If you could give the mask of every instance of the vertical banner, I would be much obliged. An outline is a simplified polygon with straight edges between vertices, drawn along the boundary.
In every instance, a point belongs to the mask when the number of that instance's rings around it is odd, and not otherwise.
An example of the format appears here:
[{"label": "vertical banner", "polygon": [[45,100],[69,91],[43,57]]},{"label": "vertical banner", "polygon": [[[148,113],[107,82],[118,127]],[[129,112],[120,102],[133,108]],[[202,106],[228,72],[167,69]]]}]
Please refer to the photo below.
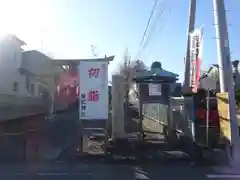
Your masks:
[{"label": "vertical banner", "polygon": [[80,119],[87,120],[95,120],[100,119],[104,120],[108,119],[108,65],[108,61],[80,61],[79,66],[80,83],[79,92],[79,101],[80,99],[79,108],[79,115]]},{"label": "vertical banner", "polygon": [[223,92],[225,93],[217,93],[218,107],[219,118],[220,128],[220,136],[221,142],[226,143],[230,143],[231,141],[231,129],[230,122],[229,105],[229,97],[227,92]]},{"label": "vertical banner", "polygon": [[203,29],[201,28],[197,29],[196,29],[191,33],[190,34],[190,50],[189,48],[190,56],[190,62],[189,60],[190,66],[190,79],[189,77],[190,82],[189,84],[192,91],[192,92],[196,93],[198,89],[200,74],[200,67],[202,58],[203,48]]}]

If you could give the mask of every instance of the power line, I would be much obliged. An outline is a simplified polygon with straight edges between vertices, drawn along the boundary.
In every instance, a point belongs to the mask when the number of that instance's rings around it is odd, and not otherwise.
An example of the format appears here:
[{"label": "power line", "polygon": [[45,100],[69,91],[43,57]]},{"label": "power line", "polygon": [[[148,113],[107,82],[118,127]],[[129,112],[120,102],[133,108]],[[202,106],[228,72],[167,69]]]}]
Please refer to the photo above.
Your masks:
[{"label": "power line", "polygon": [[[138,57],[140,57],[148,47],[150,42],[151,42],[152,45],[152,38],[153,38],[155,34],[154,33],[156,29],[156,27],[159,27],[158,36],[161,33],[167,20],[167,17],[166,16],[170,14],[171,12],[171,6],[168,7],[168,12],[166,12],[166,3],[164,7],[163,5],[162,8],[159,8],[159,11],[156,17],[151,29],[150,28],[150,33],[147,33],[150,35],[148,35],[144,44],[139,54],[138,53]],[[167,14],[165,13],[169,13],[169,14]],[[164,14],[165,14],[167,15],[165,16]],[[161,3],[160,6],[162,5]],[[157,39],[156,37],[155,39]]]},{"label": "power line", "polygon": [[162,28],[164,24],[164,20],[162,18],[163,15],[165,10],[165,6],[163,6],[159,11],[157,15],[157,17],[156,17],[151,29],[150,30],[149,35],[148,35],[144,44],[139,55],[139,57],[141,53],[143,53],[145,49],[146,49],[154,34],[155,28],[156,30],[157,25],[160,25],[161,29]]},{"label": "power line", "polygon": [[[163,20],[162,18],[160,23],[159,21],[159,28],[158,35],[160,35],[164,28],[165,24],[167,20],[167,18],[166,16]],[[144,51],[147,47],[148,49],[149,47],[148,48],[150,40],[153,40],[151,39],[155,36],[151,36],[149,41],[146,43],[145,48],[145,49],[143,49]],[[171,7],[169,7],[169,11],[167,12],[169,12],[168,16],[171,12]],[[151,41],[151,45],[153,44],[155,44]],[[156,42],[155,40],[154,42]]]},{"label": "power line", "polygon": [[149,25],[151,21],[153,15],[157,4],[158,2],[158,0],[155,0],[155,2],[152,10],[150,15],[145,29],[144,32],[142,39],[140,43],[139,50],[137,54],[137,55],[136,59],[138,57],[138,53],[139,54],[143,44],[147,31],[149,27]]}]

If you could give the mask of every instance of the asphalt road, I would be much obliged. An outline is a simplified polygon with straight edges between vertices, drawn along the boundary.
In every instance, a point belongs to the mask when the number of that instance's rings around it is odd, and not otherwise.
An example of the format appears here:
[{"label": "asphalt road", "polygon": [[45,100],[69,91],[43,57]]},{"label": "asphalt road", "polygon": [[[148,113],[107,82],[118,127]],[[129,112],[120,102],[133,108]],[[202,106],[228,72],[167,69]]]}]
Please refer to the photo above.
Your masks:
[{"label": "asphalt road", "polygon": [[[196,167],[192,167],[188,164],[172,162],[173,163],[165,163],[156,165],[144,164],[146,165],[117,164],[91,163],[68,164],[66,163],[54,163],[30,164],[26,165],[20,164],[16,164],[0,165],[0,176],[2,179],[15,180],[31,179],[58,180],[73,180],[77,179],[88,180],[113,180],[111,179],[120,180],[148,179],[151,180],[171,180],[182,179],[186,180],[221,179],[225,178],[214,178],[218,174],[211,172],[209,168]],[[225,179],[231,179],[230,177]]]},{"label": "asphalt road", "polygon": [[[156,164],[145,163],[144,165],[130,162],[118,163],[109,163],[98,161],[84,161],[83,159],[72,156],[73,154],[73,148],[76,140],[75,138],[75,122],[77,119],[77,114],[75,110],[70,110],[70,111],[56,116],[48,121],[46,128],[46,134],[49,143],[53,146],[63,148],[62,153],[55,159],[44,163],[26,164],[4,164],[0,165],[0,175],[1,179],[17,180],[26,179],[34,179],[55,180],[53,179],[62,180],[81,179],[86,180],[93,179],[102,180],[108,180],[112,179],[119,180],[145,179],[154,180],[164,179],[169,180],[182,179],[186,180],[221,179],[230,179],[238,177],[240,180],[240,176],[226,175],[219,175],[219,172],[212,171],[212,168],[191,166],[191,162],[187,161],[182,161],[173,159]],[[71,164],[68,160],[73,158],[72,157],[76,159]]]},{"label": "asphalt road", "polygon": [[46,144],[51,147],[53,148],[57,148],[61,149],[61,153],[54,159],[52,160],[65,161],[69,159],[73,153],[73,149],[75,144],[76,138],[76,123],[78,115],[76,110],[74,109],[70,109],[69,111],[55,115],[53,118],[49,119],[48,123],[46,125],[45,134]]}]

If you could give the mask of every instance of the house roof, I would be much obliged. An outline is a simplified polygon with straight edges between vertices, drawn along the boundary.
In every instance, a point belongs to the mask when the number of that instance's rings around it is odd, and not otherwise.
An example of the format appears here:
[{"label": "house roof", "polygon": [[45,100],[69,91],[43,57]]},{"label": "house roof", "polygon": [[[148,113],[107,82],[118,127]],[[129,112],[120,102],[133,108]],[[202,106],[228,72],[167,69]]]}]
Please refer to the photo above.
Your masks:
[{"label": "house roof", "polygon": [[139,78],[145,77],[152,76],[158,77],[156,76],[163,77],[177,78],[179,75],[175,73],[173,73],[169,71],[162,69],[155,70],[154,68],[154,70],[146,71],[139,72],[136,77],[136,78],[140,77]]},{"label": "house roof", "polygon": [[26,45],[26,43],[15,35],[13,34],[9,34],[7,35],[6,35],[1,38],[3,42],[4,41],[9,40],[14,40],[18,42],[21,46]]},{"label": "house roof", "polygon": [[53,73],[54,73],[55,70],[53,64],[51,60],[51,58],[40,52],[36,50],[33,50],[29,51],[24,51],[22,54],[22,62],[21,69],[24,69],[32,73],[32,74],[39,75],[49,75]]},{"label": "house roof", "polygon": [[97,58],[81,59],[53,59],[53,63],[57,65],[61,65],[72,64],[77,64],[81,61],[113,61],[113,60],[115,56],[108,56],[110,57],[105,56],[104,58]]},{"label": "house roof", "polygon": [[[31,61],[38,60],[42,58],[49,59],[49,60],[52,59],[43,53],[36,50],[30,50],[28,51],[23,51],[22,56],[24,60],[25,61],[29,61],[29,60]],[[36,58],[37,57],[39,58]]]}]

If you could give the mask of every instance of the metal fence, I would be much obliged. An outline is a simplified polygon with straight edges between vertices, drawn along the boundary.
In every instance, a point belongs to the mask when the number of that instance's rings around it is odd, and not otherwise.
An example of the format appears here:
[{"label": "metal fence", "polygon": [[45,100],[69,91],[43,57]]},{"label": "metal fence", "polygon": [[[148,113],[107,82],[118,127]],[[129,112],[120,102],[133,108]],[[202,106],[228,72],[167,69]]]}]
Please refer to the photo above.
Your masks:
[{"label": "metal fence", "polygon": [[144,104],[143,107],[143,112],[144,116],[143,123],[143,128],[145,128],[145,130],[154,132],[163,133],[164,131],[164,126],[168,124],[168,105],[152,103],[148,103],[150,104]]},{"label": "metal fence", "polygon": [[150,116],[152,118],[156,120],[165,124],[167,124],[168,123],[167,118],[168,105],[152,103],[148,104],[144,104],[143,107],[143,111],[144,115]]},{"label": "metal fence", "polygon": [[177,130],[177,132],[184,134],[186,136],[194,137],[192,133],[194,132],[193,125],[193,99],[190,97],[172,97],[170,98],[169,99],[169,108],[170,112],[169,115],[170,115],[169,120],[169,124],[171,124],[171,128]]},{"label": "metal fence", "polygon": [[144,116],[143,125],[144,125],[148,126],[150,130],[160,132],[164,131],[163,130],[163,125],[168,126],[168,128],[175,129],[179,133],[189,136],[193,136],[194,129],[193,128],[193,112],[193,103],[192,98],[175,97],[171,97],[170,96],[168,105],[164,104],[150,103],[152,104],[144,104],[143,107],[143,112]]}]

